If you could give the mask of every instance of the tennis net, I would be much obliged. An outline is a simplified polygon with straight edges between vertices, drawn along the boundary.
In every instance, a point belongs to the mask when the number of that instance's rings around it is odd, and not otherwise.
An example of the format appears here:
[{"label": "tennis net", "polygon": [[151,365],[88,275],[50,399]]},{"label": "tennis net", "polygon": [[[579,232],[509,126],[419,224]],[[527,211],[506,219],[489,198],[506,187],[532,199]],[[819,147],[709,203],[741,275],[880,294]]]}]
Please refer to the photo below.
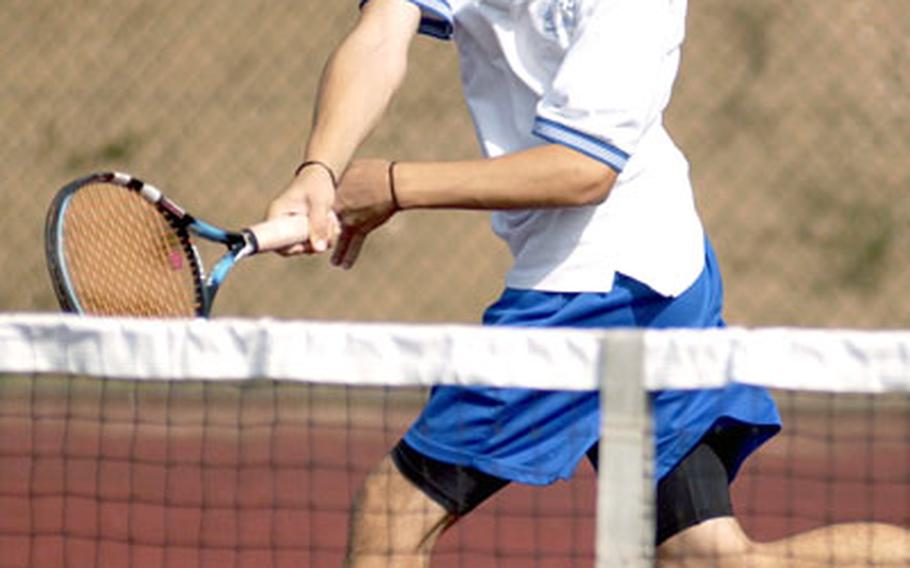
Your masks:
[{"label": "tennis net", "polygon": [[[752,538],[770,541],[833,523],[886,523],[899,567],[910,554],[910,538],[900,536],[910,519],[910,333],[783,329],[687,331],[598,331],[484,328],[467,326],[323,323],[264,320],[135,320],[10,313],[0,321],[0,567],[240,567],[341,566],[344,561],[350,506],[362,481],[418,414],[429,387],[440,384],[602,391],[601,468],[597,475],[583,463],[571,482],[540,488],[512,484],[445,533],[434,550],[433,567],[651,566],[655,564],[651,431],[647,391],[715,387],[734,381],[771,387],[784,419],[784,431],[749,460],[732,488],[737,517]],[[715,565],[703,559],[690,565]]]}]

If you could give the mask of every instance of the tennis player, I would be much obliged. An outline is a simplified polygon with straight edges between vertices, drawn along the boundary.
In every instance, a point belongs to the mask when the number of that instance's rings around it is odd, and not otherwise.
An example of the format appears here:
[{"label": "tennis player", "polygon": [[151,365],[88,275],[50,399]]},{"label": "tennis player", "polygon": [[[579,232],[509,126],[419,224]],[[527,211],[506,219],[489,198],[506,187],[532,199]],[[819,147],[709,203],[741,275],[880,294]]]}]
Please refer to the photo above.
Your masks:
[{"label": "tennis player", "polygon": [[[502,296],[483,315],[485,325],[596,327],[722,327],[722,285],[718,265],[695,208],[686,159],[667,134],[662,119],[678,69],[685,30],[686,0],[368,0],[361,3],[361,19],[326,64],[305,160],[292,184],[270,204],[269,217],[293,214],[310,216],[311,241],[286,249],[286,255],[331,251],[334,264],[352,267],[368,234],[400,211],[423,208],[492,209],[494,232],[507,242],[514,256]],[[347,560],[350,567],[427,567],[437,536],[511,481],[541,485],[568,478],[585,455],[597,466],[598,394],[441,387],[434,389],[422,414],[366,481],[354,507]],[[745,458],[780,428],[776,407],[764,389],[735,385],[720,390],[654,393],[658,516],[655,536],[662,565],[763,566],[799,566],[906,565],[909,546],[904,530],[876,525],[834,527],[768,545],[750,542],[733,516],[728,486]],[[351,160],[357,148],[377,123],[405,74],[408,50],[417,32],[456,43],[459,52],[464,92],[485,158],[448,162]]]}]

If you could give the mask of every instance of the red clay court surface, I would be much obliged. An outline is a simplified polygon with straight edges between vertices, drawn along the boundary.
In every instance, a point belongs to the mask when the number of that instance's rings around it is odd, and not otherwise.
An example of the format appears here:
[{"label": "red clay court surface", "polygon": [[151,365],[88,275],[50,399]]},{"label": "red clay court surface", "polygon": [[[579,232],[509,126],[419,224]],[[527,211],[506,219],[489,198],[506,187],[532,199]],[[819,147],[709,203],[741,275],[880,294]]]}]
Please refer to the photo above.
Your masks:
[{"label": "red clay court surface", "polygon": [[[0,568],[197,568],[339,567],[342,563],[349,503],[364,475],[398,437],[415,410],[412,402],[363,402],[361,395],[311,396],[299,389],[237,388],[223,392],[200,387],[190,391],[87,386],[32,389],[25,378],[0,390]],[[770,539],[835,521],[872,519],[910,526],[910,417],[906,398],[869,410],[856,403],[834,408],[822,396],[798,414],[783,404],[787,430],[749,462],[734,488],[738,512],[749,533],[760,539]],[[442,537],[433,567],[591,567],[593,562],[595,483],[589,465],[583,463],[575,480],[546,488],[510,487]],[[875,444],[868,443],[868,429],[875,428]]]}]

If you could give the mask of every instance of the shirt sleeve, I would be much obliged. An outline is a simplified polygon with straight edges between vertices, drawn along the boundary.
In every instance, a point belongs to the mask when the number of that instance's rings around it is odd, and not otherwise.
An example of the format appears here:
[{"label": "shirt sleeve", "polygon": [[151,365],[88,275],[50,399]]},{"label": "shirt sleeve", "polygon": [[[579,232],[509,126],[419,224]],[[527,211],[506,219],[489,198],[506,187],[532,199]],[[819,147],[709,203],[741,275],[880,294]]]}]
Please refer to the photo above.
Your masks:
[{"label": "shirt sleeve", "polygon": [[594,8],[579,21],[569,40],[555,75],[538,103],[533,130],[534,134],[550,142],[563,144],[601,161],[619,173],[623,170],[645,131],[660,118],[668,102],[679,64],[679,54],[684,34],[685,8],[681,0],[605,0],[595,4]]},{"label": "shirt sleeve", "polygon": [[[452,9],[447,0],[407,0],[420,8],[422,15],[419,30],[420,33],[433,37],[446,40],[451,39],[454,28],[454,18]],[[370,0],[360,0],[359,5],[361,9]]]}]

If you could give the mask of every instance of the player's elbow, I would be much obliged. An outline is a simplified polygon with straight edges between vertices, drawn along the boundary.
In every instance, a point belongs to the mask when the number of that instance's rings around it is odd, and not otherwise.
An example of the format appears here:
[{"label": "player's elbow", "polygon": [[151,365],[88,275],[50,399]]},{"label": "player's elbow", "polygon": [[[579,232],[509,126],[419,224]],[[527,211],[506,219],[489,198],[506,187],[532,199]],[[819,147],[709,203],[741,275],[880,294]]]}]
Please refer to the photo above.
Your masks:
[{"label": "player's elbow", "polygon": [[555,185],[560,187],[559,195],[560,205],[565,206],[586,206],[593,205],[603,202],[607,197],[612,189],[618,174],[607,164],[566,146],[558,144],[551,144],[546,150],[552,159],[549,166],[554,176],[553,181]]},{"label": "player's elbow", "polygon": [[579,206],[595,205],[605,201],[613,187],[617,177],[617,173],[606,165],[594,163],[588,166],[579,175],[574,189],[571,193],[572,205]]}]

